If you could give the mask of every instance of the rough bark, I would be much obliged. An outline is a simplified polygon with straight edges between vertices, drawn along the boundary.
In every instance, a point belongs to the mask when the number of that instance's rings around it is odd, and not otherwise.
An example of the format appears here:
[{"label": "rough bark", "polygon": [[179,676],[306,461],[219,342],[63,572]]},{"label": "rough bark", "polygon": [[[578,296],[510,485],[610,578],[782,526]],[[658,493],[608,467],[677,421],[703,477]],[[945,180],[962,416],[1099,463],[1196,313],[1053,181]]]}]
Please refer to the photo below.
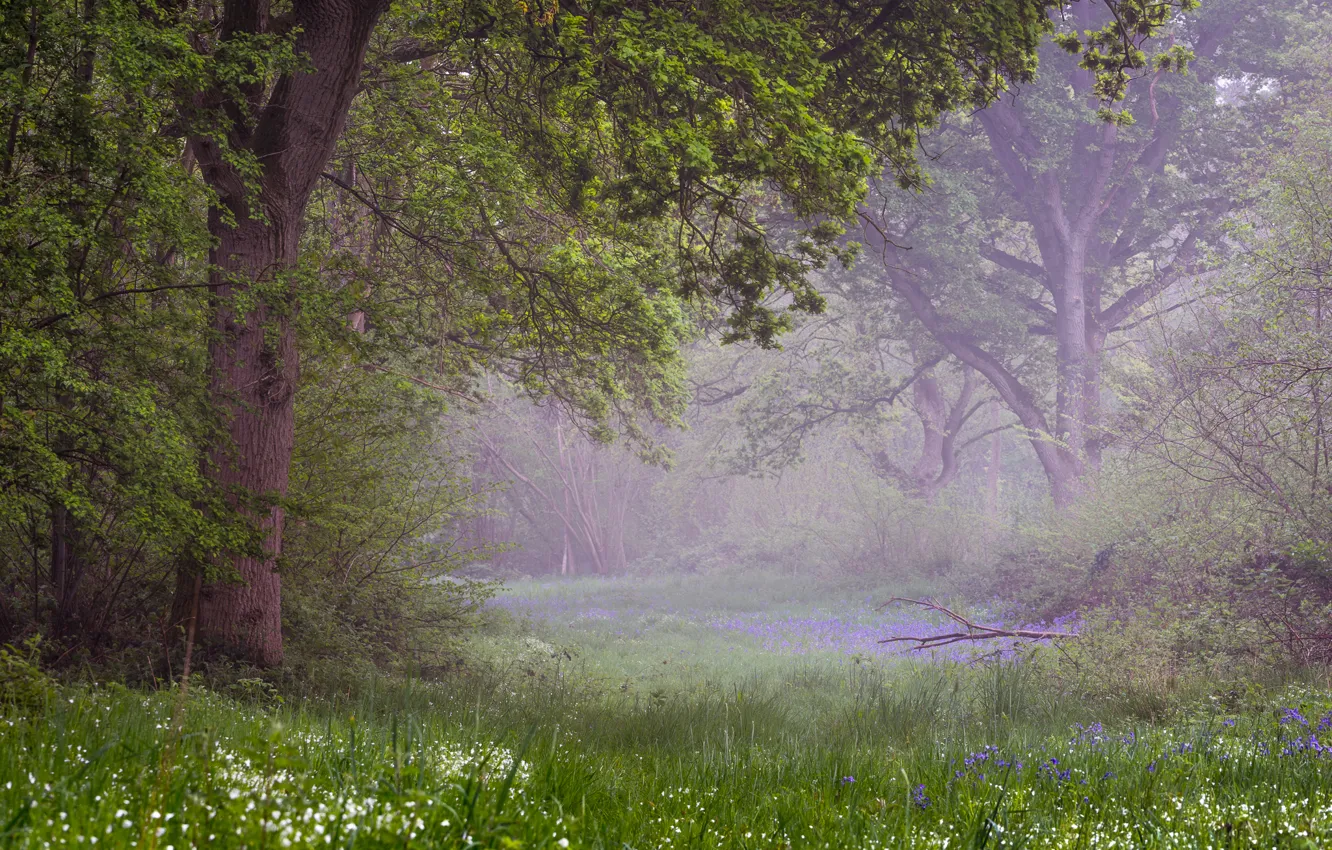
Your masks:
[{"label": "rough bark", "polygon": [[[229,553],[223,560],[233,574],[202,583],[195,629],[200,645],[220,646],[249,663],[270,666],[282,663],[281,589],[275,563],[282,550],[283,513],[294,435],[294,400],[299,364],[293,320],[299,304],[284,292],[281,276],[297,264],[301,223],[312,188],[330,158],[357,89],[366,47],[386,0],[297,0],[292,11],[299,31],[295,46],[309,67],[280,77],[265,100],[262,83],[243,91],[244,104],[229,99],[222,87],[197,101],[196,110],[228,117],[228,147],[252,156],[261,169],[257,189],[247,184],[215,139],[205,136],[191,138],[191,147],[218,202],[209,219],[214,240],[211,276],[214,340],[210,347],[210,393],[225,417],[231,442],[211,453],[209,473],[237,507],[254,521],[262,538],[261,553]],[[242,38],[270,31],[269,6],[261,0],[229,0],[222,8],[220,39]],[[193,597],[193,571],[185,570],[176,590],[178,614]]]}]

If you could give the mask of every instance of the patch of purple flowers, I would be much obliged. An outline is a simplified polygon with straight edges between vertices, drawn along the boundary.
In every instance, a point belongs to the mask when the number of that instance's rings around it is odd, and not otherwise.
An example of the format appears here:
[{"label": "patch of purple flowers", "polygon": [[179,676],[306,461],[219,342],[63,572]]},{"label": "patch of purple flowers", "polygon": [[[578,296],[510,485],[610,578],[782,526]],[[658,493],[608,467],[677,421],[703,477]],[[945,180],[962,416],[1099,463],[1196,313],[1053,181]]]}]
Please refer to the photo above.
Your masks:
[{"label": "patch of purple flowers", "polygon": [[911,796],[912,802],[918,809],[925,810],[930,806],[931,800],[925,793],[926,789],[924,784],[918,784],[912,791]]},{"label": "patch of purple flowers", "polygon": [[1302,754],[1307,754],[1318,757],[1324,757],[1332,754],[1332,747],[1328,747],[1321,744],[1316,735],[1312,733],[1306,736],[1297,736],[1286,741],[1280,756],[1292,756]]},{"label": "patch of purple flowers", "polygon": [[1051,758],[1046,762],[1041,763],[1038,768],[1038,772],[1040,776],[1062,782],[1071,780],[1071,769],[1060,769],[1058,758]]},{"label": "patch of purple flowers", "polygon": [[1074,739],[1070,742],[1074,745],[1086,745],[1092,747],[1096,747],[1106,740],[1102,723],[1098,721],[1086,726],[1079,724],[1074,724]]},{"label": "patch of purple flowers", "polygon": [[1297,708],[1290,707],[1284,709],[1279,719],[1280,725],[1287,725],[1293,723],[1303,727],[1308,727],[1308,721]]}]

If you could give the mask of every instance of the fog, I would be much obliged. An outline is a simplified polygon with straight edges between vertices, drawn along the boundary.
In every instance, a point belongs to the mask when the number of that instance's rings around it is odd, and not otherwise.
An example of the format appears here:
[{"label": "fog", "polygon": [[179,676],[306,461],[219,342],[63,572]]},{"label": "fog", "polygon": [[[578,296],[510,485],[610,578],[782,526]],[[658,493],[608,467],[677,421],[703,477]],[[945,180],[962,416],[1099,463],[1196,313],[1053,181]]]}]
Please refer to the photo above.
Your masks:
[{"label": "fog", "polygon": [[1320,0],[1080,0],[771,2],[256,0],[90,0],[70,6],[35,0],[0,9],[0,842],[6,847],[458,847],[464,850],[1332,847],[1332,315],[1332,8]]}]

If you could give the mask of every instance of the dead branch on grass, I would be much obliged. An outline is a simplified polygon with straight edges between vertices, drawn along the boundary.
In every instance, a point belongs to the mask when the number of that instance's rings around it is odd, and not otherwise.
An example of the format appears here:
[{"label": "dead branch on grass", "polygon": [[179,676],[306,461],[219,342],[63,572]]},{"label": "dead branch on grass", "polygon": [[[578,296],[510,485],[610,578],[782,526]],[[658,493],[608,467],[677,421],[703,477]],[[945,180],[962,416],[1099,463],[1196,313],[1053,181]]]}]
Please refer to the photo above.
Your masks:
[{"label": "dead branch on grass", "polygon": [[911,650],[935,648],[961,642],[973,642],[993,639],[1008,638],[1027,641],[1052,640],[1077,637],[1076,633],[1030,629],[1009,629],[979,624],[945,606],[928,599],[924,600],[894,596],[877,609],[881,610],[895,603],[910,604],[939,613],[962,626],[965,630],[934,635],[918,636],[900,636],[881,639],[878,643],[911,642],[917,643]]}]

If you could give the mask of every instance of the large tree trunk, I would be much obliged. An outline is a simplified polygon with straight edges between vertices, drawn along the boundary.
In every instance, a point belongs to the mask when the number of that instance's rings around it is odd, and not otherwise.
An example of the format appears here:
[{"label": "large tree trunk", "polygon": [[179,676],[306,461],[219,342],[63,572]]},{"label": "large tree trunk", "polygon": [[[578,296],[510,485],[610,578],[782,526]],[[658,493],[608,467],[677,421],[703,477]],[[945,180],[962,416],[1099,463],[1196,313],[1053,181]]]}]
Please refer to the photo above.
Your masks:
[{"label": "large tree trunk", "polygon": [[246,294],[253,283],[267,283],[295,262],[299,229],[295,222],[257,222],[250,220],[233,229],[216,221],[218,242],[212,259],[215,308],[210,391],[216,405],[227,412],[230,444],[217,447],[210,457],[212,478],[229,493],[230,502],[255,522],[263,537],[263,555],[235,554],[227,558],[237,581],[210,582],[201,589],[195,640],[265,667],[280,664],[283,658],[280,601],[280,581],[275,562],[281,553],[284,513],[281,501],[286,497],[294,439],[294,403],[299,364],[293,324],[295,305],[274,305],[261,300],[247,314],[238,312],[235,296]]},{"label": "large tree trunk", "polygon": [[[333,153],[358,86],[366,48],[386,0],[294,0],[295,48],[308,65],[282,75],[269,90],[260,82],[236,88],[222,84],[194,106],[232,116],[234,124],[226,129],[229,147],[251,155],[261,169],[256,186],[236,169],[233,158],[208,135],[190,139],[204,178],[217,194],[218,206],[210,215],[214,339],[210,347],[210,395],[225,418],[231,444],[218,447],[210,456],[209,473],[243,514],[255,521],[262,540],[261,552],[229,552],[223,559],[236,573],[202,585],[195,628],[198,643],[223,647],[245,661],[267,667],[282,661],[280,580],[274,568],[282,549],[283,511],[294,439],[294,398],[299,368],[293,321],[298,304],[278,278],[297,263],[302,219],[312,190]],[[271,32],[267,0],[226,0],[221,11],[220,40],[245,39]],[[182,622],[194,595],[193,571],[185,570],[177,587],[176,622]],[[249,214],[256,203],[263,216]]]}]

